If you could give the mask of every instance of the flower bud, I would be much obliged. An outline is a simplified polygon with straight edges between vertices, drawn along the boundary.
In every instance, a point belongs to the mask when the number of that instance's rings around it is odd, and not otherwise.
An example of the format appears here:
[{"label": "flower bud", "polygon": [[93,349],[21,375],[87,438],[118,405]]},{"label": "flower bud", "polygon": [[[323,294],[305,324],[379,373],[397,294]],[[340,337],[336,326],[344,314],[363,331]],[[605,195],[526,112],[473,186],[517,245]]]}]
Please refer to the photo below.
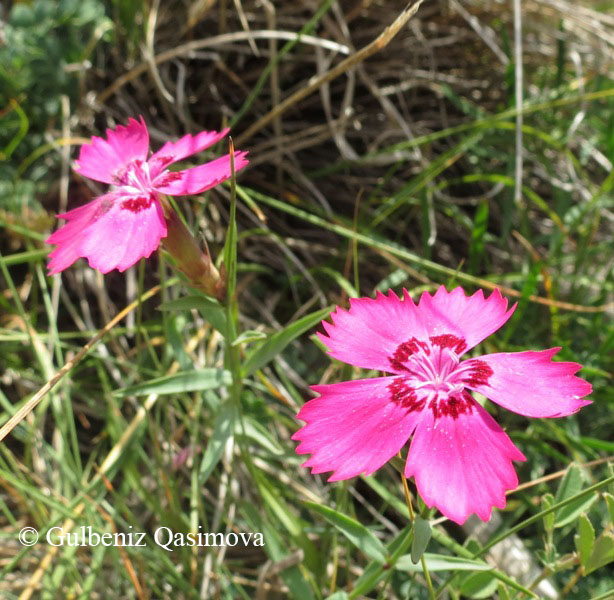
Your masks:
[{"label": "flower bud", "polygon": [[225,294],[225,284],[219,272],[213,263],[207,247],[203,252],[192,235],[175,212],[165,200],[163,203],[168,235],[162,239],[162,244],[175,261],[177,268],[187,276],[190,285],[202,291],[206,294],[222,300]]}]

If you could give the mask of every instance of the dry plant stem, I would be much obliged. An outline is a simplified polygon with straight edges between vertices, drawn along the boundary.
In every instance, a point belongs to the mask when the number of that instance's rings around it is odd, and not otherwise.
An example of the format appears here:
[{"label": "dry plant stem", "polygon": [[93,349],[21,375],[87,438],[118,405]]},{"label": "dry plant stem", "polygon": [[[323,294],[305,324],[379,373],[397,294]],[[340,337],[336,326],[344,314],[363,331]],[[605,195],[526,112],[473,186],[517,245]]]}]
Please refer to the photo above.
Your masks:
[{"label": "dry plant stem", "polygon": [[[235,7],[239,17],[242,26],[246,33],[250,33],[249,24],[241,3],[241,0],[234,0]],[[254,41],[253,37],[248,37],[248,42],[255,56],[260,56],[258,49]]]},{"label": "dry plant stem", "polygon": [[[91,481],[83,486],[84,489],[90,489],[104,478],[120,457],[123,449],[129,442],[137,429],[144,420],[147,414],[154,406],[159,396],[151,393],[146,399],[143,405],[139,407],[135,415],[116,443],[107,455]],[[19,600],[29,600],[59,550],[60,546],[51,546],[28,582],[27,586],[19,597]],[[62,531],[66,533],[70,532],[74,526],[77,519],[83,512],[86,506],[85,501],[81,501],[74,509],[73,516],[64,521],[62,525]],[[203,328],[192,338],[186,348],[187,353],[191,352],[203,338],[207,329]],[[158,292],[161,286],[157,286],[144,294],[140,301],[145,300]],[[179,362],[175,361],[168,370],[167,375],[171,375],[177,372],[180,366]],[[127,307],[115,318],[117,322],[119,316],[134,308],[138,303],[136,301]]]},{"label": "dry plant stem", "polygon": [[[556,472],[546,475],[534,480],[519,485],[514,489],[506,492],[506,496],[528,488],[533,487],[542,483],[563,477],[567,472],[567,468]],[[614,456],[609,456],[584,463],[580,463],[579,466],[583,468],[587,468],[606,463],[610,461],[614,461]]]},{"label": "dry plant stem", "polygon": [[[558,471],[524,483],[511,490],[506,491],[506,496],[512,495],[520,491],[531,488],[546,482],[562,478],[566,474],[568,469],[567,468]],[[587,468],[599,465],[610,461],[614,461],[614,456],[609,456],[584,463],[579,463],[579,466],[583,468]],[[435,526],[444,523],[449,520],[447,517],[440,517],[430,522],[432,526]]]},{"label": "dry plant stem", "polygon": [[143,302],[155,295],[160,291],[162,286],[158,285],[145,292],[142,297],[136,300],[127,306],[113,318],[87,343],[83,347],[71,360],[67,361],[61,369],[29,400],[0,428],[0,442],[36,407],[45,396],[75,365],[79,363],[82,359],[97,342],[128,314],[138,306],[139,302]]},{"label": "dry plant stem", "polygon": [[[279,69],[277,51],[277,40],[272,37],[269,41],[270,64],[272,65],[270,77],[270,86],[272,105],[273,109],[281,102],[281,93],[279,81]],[[276,143],[276,149],[277,153],[276,158],[277,167],[276,172],[276,179],[277,185],[281,187],[282,181],[282,166],[283,146],[281,141],[282,137],[282,121],[280,115],[274,120],[273,125]],[[270,30],[276,30],[276,14],[274,5],[268,0],[261,0],[266,13],[267,25]]]},{"label": "dry plant stem", "polygon": [[[158,397],[157,395],[153,394],[148,397],[143,406],[139,407],[137,413],[116,444],[109,453],[95,476],[90,483],[90,486],[98,482],[110,469],[115,463],[119,457],[122,449],[128,442],[136,429],[144,419],[155,403]],[[19,597],[19,600],[29,600],[52,561],[59,550],[60,546],[52,546],[44,557],[39,566],[30,579],[26,588]],[[70,532],[74,526],[76,519],[82,514],[87,504],[83,501],[75,507],[73,516],[65,521],[62,525],[62,532]]]},{"label": "dry plant stem", "polygon": [[[153,58],[153,62],[157,65],[181,56],[190,54],[198,50],[233,43],[247,39],[265,39],[294,40],[300,37],[301,43],[317,46],[345,54],[349,53],[348,48],[335,42],[308,35],[299,36],[296,32],[265,30],[259,30],[250,32],[236,32],[223,34],[190,42],[163,52]],[[122,87],[134,79],[147,71],[150,67],[149,63],[144,62],[117,78],[113,84],[96,97],[98,103],[103,104]]]},{"label": "dry plant stem", "polygon": [[[384,256],[386,252],[401,259],[410,261],[437,273],[453,277],[460,281],[488,289],[493,290],[497,289],[502,293],[515,298],[523,299],[523,293],[519,291],[497,283],[462,272],[462,263],[457,269],[453,269],[410,253],[401,248],[386,244],[386,249],[382,248],[382,244],[374,244],[372,239],[361,233],[356,233],[347,227],[326,220],[318,216],[290,206],[274,199],[250,190],[255,197],[266,204],[298,217],[310,223],[319,225],[330,231],[349,239],[355,238],[361,243],[365,244]],[[601,313],[614,310],[614,301],[597,306],[581,305],[542,297],[531,294],[525,298],[531,302],[570,311],[588,313]],[[247,195],[239,187],[239,193],[243,196]]]},{"label": "dry plant stem", "polygon": [[408,21],[415,15],[423,0],[412,0],[390,26],[385,29],[377,38],[357,52],[345,59],[335,67],[320,76],[314,78],[310,84],[299,90],[275,107],[250,127],[236,140],[239,147],[270,122],[294,105],[318,89],[323,85],[341,75],[355,65],[365,60],[370,56],[386,47],[389,43],[399,32]]},{"label": "dry plant stem", "polygon": [[[61,546],[57,545],[53,545],[49,550],[28,582],[27,586],[20,595],[18,600],[29,600],[40,582],[43,576],[49,567],[53,559],[58,552]],[[81,502],[75,509],[74,514],[74,518],[70,518],[65,521],[63,525],[63,531],[70,531],[75,524],[75,519],[79,517],[85,508],[85,503]]]},{"label": "dry plant stem", "polygon": [[[413,527],[415,520],[415,516],[411,500],[411,497],[407,481],[404,473],[401,473],[405,497],[409,512],[411,522]],[[435,600],[436,597],[429,571],[428,570],[425,559],[423,554],[420,558],[429,593],[430,600]],[[399,452],[399,459],[401,456]]]},{"label": "dry plant stem", "polygon": [[[140,407],[137,413],[116,444],[109,453],[90,484],[93,485],[110,469],[119,457],[121,450],[127,443],[137,428],[154,405],[159,396],[152,394],[147,399],[144,405]],[[29,581],[26,588],[19,597],[19,600],[29,600],[56,554],[61,546],[52,546],[45,556]],[[65,521],[61,527],[63,532],[70,532],[75,525],[75,521],[81,514],[85,508],[85,502],[82,502],[74,508],[73,516]]]}]

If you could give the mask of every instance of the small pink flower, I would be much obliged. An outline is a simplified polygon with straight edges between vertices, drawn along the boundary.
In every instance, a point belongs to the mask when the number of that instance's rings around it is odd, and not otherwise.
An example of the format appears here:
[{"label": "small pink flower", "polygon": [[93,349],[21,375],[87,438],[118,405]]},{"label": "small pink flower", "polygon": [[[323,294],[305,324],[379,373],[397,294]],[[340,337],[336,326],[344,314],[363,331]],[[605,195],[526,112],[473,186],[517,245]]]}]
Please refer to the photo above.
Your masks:
[{"label": "small pink flower", "polygon": [[[198,194],[230,178],[230,154],[199,166],[180,171],[168,171],[168,166],[193,154],[200,152],[224,138],[229,131],[204,131],[194,136],[189,134],[174,142],[168,142],[149,157],[149,135],[142,116],[139,121],[130,118],[127,126],[118,126],[115,130],[107,129],[106,139],[94,136],[90,144],[82,145],[75,170],[86,177],[113,185],[110,191],[89,203],[57,216],[69,221],[47,239],[47,243],[59,245],[49,255],[49,274],[55,274],[69,267],[80,257],[87,258],[90,266],[104,273],[116,269],[123,271],[135,264],[141,257],[149,257],[167,234],[167,228],[160,200],[160,194],[179,195]],[[235,171],[243,168],[247,163],[245,152],[235,152]]]},{"label": "small pink flower", "polygon": [[591,402],[581,399],[592,391],[591,385],[573,374],[582,367],[575,363],[550,361],[560,347],[539,352],[495,353],[462,360],[462,356],[499,328],[511,317],[516,305],[510,309],[497,289],[487,299],[481,290],[468,298],[460,286],[449,293],[442,285],[433,296],[425,292],[416,306],[405,289],[403,301],[392,292],[372,298],[352,299],[349,311],[338,309],[332,314],[333,324],[322,322],[328,335],[319,334],[332,357],[359,367],[387,372],[393,375],[311,387],[320,396],[305,403],[297,417],[307,423],[292,438],[301,442],[296,453],[313,455],[303,464],[315,473],[333,471],[330,482],[373,473],[398,452],[413,434],[405,468],[406,477],[414,476],[418,491],[429,507],[436,506],[445,516],[460,524],[472,513],[488,521],[493,506],[504,508],[506,492],[519,484],[512,462],[527,460],[484,408],[477,403],[468,390],[476,391],[509,410],[530,417],[559,417],[574,413]]}]

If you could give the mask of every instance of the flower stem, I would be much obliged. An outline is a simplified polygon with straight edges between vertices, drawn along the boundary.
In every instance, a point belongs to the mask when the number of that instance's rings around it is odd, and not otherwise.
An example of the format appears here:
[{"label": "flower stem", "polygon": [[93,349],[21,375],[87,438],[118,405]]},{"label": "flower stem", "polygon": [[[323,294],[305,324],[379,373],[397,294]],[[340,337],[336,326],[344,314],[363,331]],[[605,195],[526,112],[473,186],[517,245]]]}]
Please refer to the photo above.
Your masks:
[{"label": "flower stem", "polygon": [[231,177],[230,211],[228,231],[224,253],[224,260],[223,279],[225,279],[227,328],[226,336],[226,353],[227,365],[232,375],[231,398],[236,407],[240,407],[240,396],[242,385],[240,347],[232,345],[237,336],[238,324],[238,303],[236,294],[237,248],[236,205],[236,192],[234,158],[234,145],[231,137],[229,140]]},{"label": "flower stem", "polygon": [[[415,520],[415,516],[411,500],[411,496],[406,477],[402,472],[401,474],[405,497],[409,512],[410,520],[413,526]],[[436,600],[436,596],[426,562],[423,554],[420,558],[429,593],[429,600]]]}]

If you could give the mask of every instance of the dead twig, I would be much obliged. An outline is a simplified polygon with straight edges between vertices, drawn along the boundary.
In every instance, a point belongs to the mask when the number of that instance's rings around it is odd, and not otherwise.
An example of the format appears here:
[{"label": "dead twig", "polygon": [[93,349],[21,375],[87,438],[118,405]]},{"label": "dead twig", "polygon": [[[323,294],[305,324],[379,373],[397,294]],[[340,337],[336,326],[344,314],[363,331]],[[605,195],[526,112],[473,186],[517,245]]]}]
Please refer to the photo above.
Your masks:
[{"label": "dead twig", "polygon": [[357,52],[347,58],[327,72],[315,78],[306,86],[297,91],[266,114],[244,132],[237,140],[237,146],[243,144],[270,122],[294,105],[317,90],[323,85],[341,75],[351,68],[387,46],[409,20],[415,15],[423,0],[413,0],[399,15],[392,24],[385,29],[377,38]]}]

